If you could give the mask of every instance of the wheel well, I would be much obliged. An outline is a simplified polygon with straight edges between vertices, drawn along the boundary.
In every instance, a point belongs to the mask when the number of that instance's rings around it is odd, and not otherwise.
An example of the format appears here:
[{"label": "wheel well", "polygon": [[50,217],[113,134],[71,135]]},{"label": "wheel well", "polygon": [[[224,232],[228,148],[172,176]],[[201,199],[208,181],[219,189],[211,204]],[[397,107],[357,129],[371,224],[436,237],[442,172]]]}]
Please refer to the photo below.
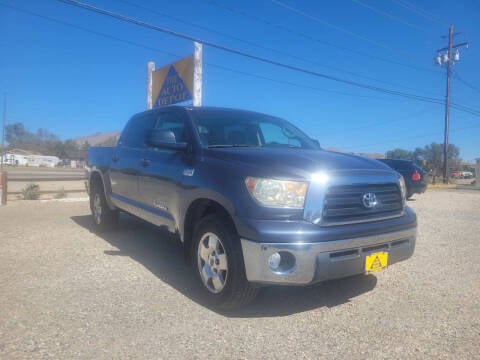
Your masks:
[{"label": "wheel well", "polygon": [[196,199],[190,206],[185,217],[183,241],[185,260],[189,265],[191,261],[190,250],[192,244],[193,234],[197,223],[204,217],[211,214],[216,214],[221,217],[230,227],[236,231],[236,227],[232,218],[226,209],[222,205],[215,201],[208,199]]}]

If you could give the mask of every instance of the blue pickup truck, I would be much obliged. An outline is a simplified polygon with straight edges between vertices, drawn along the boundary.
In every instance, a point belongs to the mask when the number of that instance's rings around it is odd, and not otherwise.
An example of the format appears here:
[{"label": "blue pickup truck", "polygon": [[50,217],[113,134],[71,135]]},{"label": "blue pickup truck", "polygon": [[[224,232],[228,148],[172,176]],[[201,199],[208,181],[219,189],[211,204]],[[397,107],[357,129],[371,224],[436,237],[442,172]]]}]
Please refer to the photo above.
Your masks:
[{"label": "blue pickup truck", "polygon": [[137,114],[129,120],[114,148],[94,147],[89,150],[87,166],[90,204],[95,226],[99,231],[115,225],[119,211],[127,212],[177,234],[183,245],[186,263],[192,265],[194,273],[211,301],[225,308],[237,307],[251,301],[263,285],[310,285],[321,281],[377,271],[413,256],[417,226],[416,215],[405,203],[406,189],[402,176],[382,163],[356,156],[325,151],[313,140],[287,121],[260,113],[222,108],[166,107]]}]

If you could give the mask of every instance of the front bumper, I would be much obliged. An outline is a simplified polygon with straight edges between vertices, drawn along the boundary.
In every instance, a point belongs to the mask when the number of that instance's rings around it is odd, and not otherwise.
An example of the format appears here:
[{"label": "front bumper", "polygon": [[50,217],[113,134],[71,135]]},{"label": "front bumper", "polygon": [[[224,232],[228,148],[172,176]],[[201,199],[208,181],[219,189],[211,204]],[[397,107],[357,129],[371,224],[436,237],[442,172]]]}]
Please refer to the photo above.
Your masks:
[{"label": "front bumper", "polygon": [[[242,238],[241,242],[247,279],[252,282],[261,283],[300,285],[307,285],[322,281],[365,273],[365,256],[373,252],[388,251],[388,265],[407,259],[412,256],[415,247],[417,227],[416,222],[406,229],[378,234],[337,240],[312,243],[293,242],[275,243],[269,243],[255,242]],[[274,271],[270,268],[269,261],[270,256],[275,253],[279,253],[289,259],[288,264]]]}]

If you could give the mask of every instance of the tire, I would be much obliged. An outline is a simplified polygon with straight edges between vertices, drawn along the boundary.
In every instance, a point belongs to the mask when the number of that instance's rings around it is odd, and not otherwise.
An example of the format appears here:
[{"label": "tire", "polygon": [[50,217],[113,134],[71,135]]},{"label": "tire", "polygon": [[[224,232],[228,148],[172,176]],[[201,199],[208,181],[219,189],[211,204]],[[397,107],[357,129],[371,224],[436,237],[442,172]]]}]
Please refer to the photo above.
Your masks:
[{"label": "tire", "polygon": [[90,199],[90,204],[91,208],[94,227],[97,232],[102,232],[112,227],[118,220],[119,213],[118,210],[112,210],[108,205],[106,200],[105,193],[103,186],[104,185],[98,180],[94,182],[92,192]]},{"label": "tire", "polygon": [[192,251],[193,269],[209,301],[219,308],[226,309],[233,309],[246,305],[256,297],[259,289],[254,287],[246,279],[243,257],[238,235],[232,227],[228,225],[228,221],[217,215],[208,215],[202,219],[196,227],[194,233]]}]

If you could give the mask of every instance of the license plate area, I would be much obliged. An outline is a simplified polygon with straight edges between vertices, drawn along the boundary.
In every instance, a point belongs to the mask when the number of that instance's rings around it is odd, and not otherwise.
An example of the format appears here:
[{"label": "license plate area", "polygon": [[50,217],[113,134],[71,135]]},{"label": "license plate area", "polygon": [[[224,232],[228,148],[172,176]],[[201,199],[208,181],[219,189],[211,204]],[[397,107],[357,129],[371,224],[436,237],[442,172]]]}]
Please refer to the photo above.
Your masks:
[{"label": "license plate area", "polygon": [[366,274],[377,272],[382,270],[388,266],[388,255],[389,255],[387,251],[381,251],[377,252],[373,252],[365,256],[365,270]]}]

